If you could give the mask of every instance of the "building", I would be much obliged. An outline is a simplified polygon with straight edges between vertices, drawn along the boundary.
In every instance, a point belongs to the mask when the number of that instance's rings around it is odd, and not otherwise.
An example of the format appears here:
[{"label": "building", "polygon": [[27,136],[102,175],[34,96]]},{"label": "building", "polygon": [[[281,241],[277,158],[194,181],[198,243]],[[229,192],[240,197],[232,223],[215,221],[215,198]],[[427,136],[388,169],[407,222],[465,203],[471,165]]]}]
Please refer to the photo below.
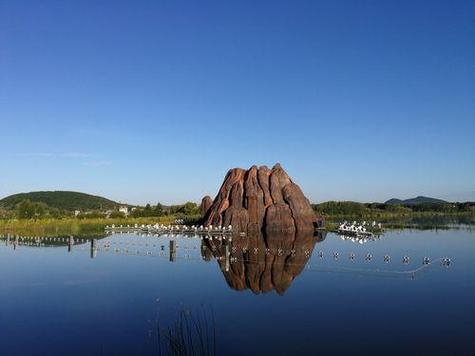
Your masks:
[{"label": "building", "polygon": [[128,206],[122,206],[120,207],[119,208],[119,212],[123,213],[126,216],[130,215],[129,214],[129,210]]}]

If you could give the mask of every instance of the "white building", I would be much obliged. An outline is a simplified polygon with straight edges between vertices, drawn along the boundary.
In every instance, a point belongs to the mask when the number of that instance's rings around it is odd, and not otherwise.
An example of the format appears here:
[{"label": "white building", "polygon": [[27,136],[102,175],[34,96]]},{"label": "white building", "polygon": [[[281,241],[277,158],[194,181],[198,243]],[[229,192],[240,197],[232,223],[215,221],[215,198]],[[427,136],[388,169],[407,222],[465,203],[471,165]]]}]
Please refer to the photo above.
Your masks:
[{"label": "white building", "polygon": [[129,212],[129,210],[127,206],[122,206],[120,207],[119,208],[119,212],[123,213],[126,216],[128,216]]}]

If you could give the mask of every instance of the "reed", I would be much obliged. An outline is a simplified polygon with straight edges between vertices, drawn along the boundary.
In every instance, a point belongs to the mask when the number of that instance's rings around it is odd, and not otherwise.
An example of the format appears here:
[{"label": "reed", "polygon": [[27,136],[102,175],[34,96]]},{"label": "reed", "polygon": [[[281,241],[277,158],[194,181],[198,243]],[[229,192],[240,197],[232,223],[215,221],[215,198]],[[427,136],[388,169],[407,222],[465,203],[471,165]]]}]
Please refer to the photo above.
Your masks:
[{"label": "reed", "polygon": [[54,218],[37,220],[29,219],[22,219],[0,220],[0,234],[8,234],[24,236],[45,236],[49,237],[62,236],[94,236],[103,234],[106,226],[114,224],[119,225],[150,224],[159,223],[168,224],[172,222],[174,218],[169,216],[150,218],[152,217],[143,218],[126,218],[108,219],[104,218],[82,219],[71,218],[53,219]]},{"label": "reed", "polygon": [[170,326],[162,329],[159,322],[159,318],[157,318],[158,340],[158,355],[189,356],[193,355],[206,356],[213,356],[217,355],[216,338],[216,327],[213,309],[208,309],[203,306],[196,313],[189,309],[183,308],[179,311],[175,322]]}]

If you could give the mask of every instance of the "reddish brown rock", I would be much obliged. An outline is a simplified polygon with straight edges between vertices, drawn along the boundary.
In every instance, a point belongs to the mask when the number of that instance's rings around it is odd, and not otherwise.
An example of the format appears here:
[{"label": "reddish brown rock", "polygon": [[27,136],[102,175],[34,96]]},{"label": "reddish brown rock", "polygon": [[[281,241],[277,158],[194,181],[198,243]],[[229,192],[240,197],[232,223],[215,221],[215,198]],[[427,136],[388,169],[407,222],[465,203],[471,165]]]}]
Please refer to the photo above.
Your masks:
[{"label": "reddish brown rock", "polygon": [[261,234],[250,234],[244,238],[235,238],[231,242],[227,241],[203,240],[201,251],[203,258],[209,262],[210,254],[216,258],[227,284],[233,289],[240,291],[248,289],[256,294],[265,293],[275,290],[278,294],[283,295],[295,279],[302,272],[310,258],[316,244],[324,239],[326,232],[318,232],[316,236],[311,232],[291,234],[279,234],[268,236]]},{"label": "reddish brown rock", "polygon": [[209,211],[205,224],[208,225],[223,225],[224,214],[226,210],[230,207],[231,195],[231,190],[236,183],[237,185],[242,184],[243,179],[245,170],[236,168],[229,171],[226,176],[224,182],[217,195]]},{"label": "reddish brown rock", "polygon": [[247,170],[236,168],[230,170],[227,174],[218,194],[212,204],[206,217],[205,225],[223,226],[232,225],[234,229],[246,232],[256,232],[263,231],[269,234],[276,233],[291,233],[309,231],[313,231],[316,217],[309,202],[300,189],[291,179],[280,165],[276,164],[271,170],[265,166],[258,167],[254,166]]},{"label": "reddish brown rock", "polygon": [[200,211],[202,216],[205,217],[207,216],[210,208],[213,202],[211,197],[210,196],[204,196],[201,202],[200,209]]},{"label": "reddish brown rock", "polygon": [[[316,222],[317,218],[307,198],[303,194],[299,186],[293,183],[288,183],[290,184],[285,185],[282,191],[284,200],[289,206],[293,216],[295,223],[296,229],[299,231],[307,231],[309,228],[314,229],[314,222]],[[310,221],[312,221],[311,227],[306,224]]]},{"label": "reddish brown rock", "polygon": [[263,198],[265,208],[266,208],[273,203],[272,198],[270,192],[270,186],[269,188],[270,183],[269,179],[271,171],[270,170],[267,166],[261,166],[258,170],[258,177],[259,185],[263,192],[264,200]]},{"label": "reddish brown rock", "polygon": [[292,212],[289,206],[285,204],[282,199],[282,202],[273,204],[268,207],[266,211],[265,224],[265,232],[270,234],[275,232],[290,233],[295,233],[296,229],[295,220],[292,215]]}]

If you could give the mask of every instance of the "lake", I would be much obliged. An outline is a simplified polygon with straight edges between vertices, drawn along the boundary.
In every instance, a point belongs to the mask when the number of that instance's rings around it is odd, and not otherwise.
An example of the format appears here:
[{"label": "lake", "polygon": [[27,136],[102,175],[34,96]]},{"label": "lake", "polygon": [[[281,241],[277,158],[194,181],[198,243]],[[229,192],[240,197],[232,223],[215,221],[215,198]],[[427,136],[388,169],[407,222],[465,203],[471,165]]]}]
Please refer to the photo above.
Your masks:
[{"label": "lake", "polygon": [[196,350],[216,350],[217,355],[259,355],[372,354],[475,355],[475,231],[466,225],[455,229],[439,230],[390,230],[378,239],[364,241],[322,232],[314,236],[270,236],[266,242],[263,236],[234,237],[232,241],[178,236],[142,236],[131,234],[114,234],[95,241],[93,249],[90,240],[77,240],[70,249],[67,241],[6,239],[0,240],[0,355],[163,355],[184,329],[181,341]]}]

